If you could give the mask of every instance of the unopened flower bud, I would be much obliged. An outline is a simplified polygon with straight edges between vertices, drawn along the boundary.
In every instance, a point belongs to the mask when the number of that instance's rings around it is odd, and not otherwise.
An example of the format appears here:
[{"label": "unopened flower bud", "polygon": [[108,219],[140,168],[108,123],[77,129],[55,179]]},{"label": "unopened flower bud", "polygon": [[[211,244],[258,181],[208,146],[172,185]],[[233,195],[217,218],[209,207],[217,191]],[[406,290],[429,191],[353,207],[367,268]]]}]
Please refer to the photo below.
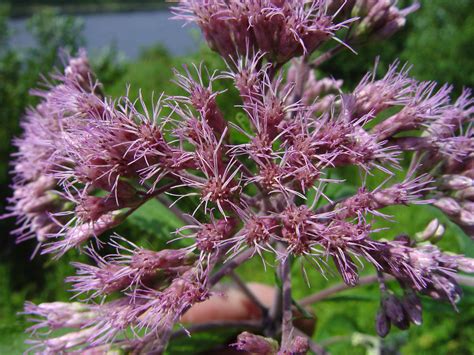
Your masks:
[{"label": "unopened flower bud", "polygon": [[406,19],[402,17],[399,17],[389,21],[379,30],[375,33],[375,36],[380,40],[386,39],[390,37],[404,27],[406,23]]},{"label": "unopened flower bud", "polygon": [[402,235],[397,235],[394,239],[394,240],[403,245],[407,246],[407,247],[412,245],[413,243],[411,239],[408,235],[404,234],[400,234]]},{"label": "unopened flower bud", "polygon": [[376,324],[375,322],[376,330],[377,334],[381,337],[384,337],[390,332],[391,324],[385,313],[383,309],[382,308],[377,312],[376,319]]},{"label": "unopened flower bud", "polygon": [[413,324],[420,325],[422,322],[422,305],[420,300],[418,296],[413,292],[409,292],[403,297],[402,301],[402,305],[409,319]]},{"label": "unopened flower bud", "polygon": [[470,212],[474,212],[474,202],[468,201],[466,201],[462,203],[462,206],[463,210],[469,211]]},{"label": "unopened flower bud", "polygon": [[456,262],[458,266],[459,270],[463,271],[467,273],[474,273],[474,259],[466,257],[459,256],[456,258]]},{"label": "unopened flower bud", "polygon": [[255,335],[251,333],[247,332],[243,332],[238,336],[237,341],[235,345],[237,349],[241,351],[245,351],[252,354],[258,354],[269,355],[276,354],[278,350],[278,344],[276,340],[270,338],[266,338],[262,336]]},{"label": "unopened flower bud", "polygon": [[472,179],[474,179],[474,168],[470,168],[470,169],[464,171],[463,174],[463,175]]},{"label": "unopened flower bud", "polygon": [[405,317],[403,307],[399,299],[395,295],[391,294],[388,294],[383,297],[382,306],[387,316],[392,323],[396,324],[402,322]]},{"label": "unopened flower bud", "polygon": [[401,320],[397,322],[393,322],[394,325],[401,330],[405,330],[409,328],[410,324],[409,320],[407,316],[404,316]]},{"label": "unopened flower bud", "polygon": [[416,240],[419,242],[424,242],[429,240],[434,241],[438,241],[443,235],[445,231],[445,227],[441,224],[440,224],[438,219],[433,219],[427,226],[423,231],[416,234]]},{"label": "unopened flower bud", "polygon": [[462,190],[473,186],[473,182],[472,179],[466,176],[460,175],[443,175],[440,180],[440,183],[441,187],[446,189],[453,190]]},{"label": "unopened flower bud", "polygon": [[37,213],[45,211],[49,211],[53,208],[55,201],[59,201],[59,196],[50,193],[31,200],[27,203],[25,204],[23,210],[24,208],[25,213]]},{"label": "unopened flower bud", "polygon": [[450,216],[454,216],[458,215],[461,211],[461,207],[458,202],[454,199],[449,197],[444,197],[437,200],[434,204],[434,205],[447,215]]},{"label": "unopened flower bud", "polygon": [[309,342],[307,338],[305,337],[300,336],[296,336],[293,340],[290,346],[289,352],[293,355],[302,355],[306,354],[309,350]]},{"label": "unopened flower bud", "polygon": [[353,11],[353,15],[358,16],[362,18],[356,30],[356,35],[359,37],[365,37],[374,36],[375,38],[382,39],[388,38],[405,25],[407,15],[417,10],[419,5],[416,3],[411,6],[404,9],[399,9],[393,4],[396,2],[389,0],[380,0],[378,1],[357,1]]},{"label": "unopened flower bud", "polygon": [[37,230],[44,227],[44,226],[49,225],[52,221],[50,217],[48,216],[47,212],[39,214],[38,214],[33,217],[32,220],[32,228],[35,230]]},{"label": "unopened flower bud", "polygon": [[454,196],[458,199],[465,200],[474,200],[474,187],[470,187],[456,192]]},{"label": "unopened flower bud", "polygon": [[474,212],[470,210],[464,209],[463,209],[460,214],[459,218],[459,222],[464,225],[467,226],[474,226]]}]

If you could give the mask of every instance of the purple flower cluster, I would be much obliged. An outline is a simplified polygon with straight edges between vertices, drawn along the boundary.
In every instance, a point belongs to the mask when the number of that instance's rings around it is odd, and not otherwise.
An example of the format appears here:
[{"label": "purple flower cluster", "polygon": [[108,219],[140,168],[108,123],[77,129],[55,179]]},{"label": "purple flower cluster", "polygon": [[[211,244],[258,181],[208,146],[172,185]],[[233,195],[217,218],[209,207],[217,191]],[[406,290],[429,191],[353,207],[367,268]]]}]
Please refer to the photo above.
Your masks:
[{"label": "purple flower cluster", "polygon": [[[73,263],[77,274],[66,279],[81,302],[72,303],[26,304],[25,313],[40,317],[30,330],[68,328],[68,334],[35,340],[35,348],[50,354],[80,349],[101,352],[120,348],[138,353],[162,353],[184,311],[209,297],[222,272],[258,254],[265,264],[278,264],[283,285],[282,305],[290,308],[273,314],[273,324],[284,323],[272,336],[282,333],[281,348],[275,340],[244,332],[237,338],[237,349],[273,354],[304,354],[312,344],[309,340],[288,330],[287,314],[291,311],[291,293],[288,265],[295,257],[325,274],[334,267],[348,286],[358,285],[360,267],[370,263],[378,273],[382,297],[376,331],[384,337],[392,324],[402,329],[421,322],[420,293],[455,305],[461,294],[456,272],[474,272],[474,261],[461,255],[446,254],[434,245],[441,232],[437,220],[416,238],[404,236],[391,240],[379,239],[372,225],[377,218],[391,219],[382,208],[395,205],[434,204],[469,235],[474,236],[473,144],[471,123],[474,111],[474,101],[468,88],[454,103],[450,99],[451,86],[417,81],[409,76],[409,67],[396,61],[380,79],[370,71],[352,92],[342,93],[342,81],[326,78],[318,79],[311,69],[310,55],[324,42],[337,38],[335,32],[350,25],[348,44],[358,43],[370,36],[385,39],[404,24],[406,15],[416,9],[416,5],[400,11],[392,1],[366,1],[188,0],[175,9],[177,17],[198,23],[211,47],[226,59],[228,71],[211,73],[199,66],[176,73],[176,82],[184,91],[183,96],[163,96],[151,107],[146,106],[141,96],[135,101],[126,96],[115,100],[104,96],[83,52],[70,59],[63,73],[54,75],[44,89],[31,92],[42,99],[37,107],[28,111],[23,121],[24,134],[14,142],[18,149],[13,166],[15,180],[10,215],[18,217],[17,241],[36,238],[40,252],[60,256],[72,248],[78,248],[90,257],[91,264]],[[166,192],[173,201],[170,210],[184,209],[179,215],[185,223],[172,238],[192,240],[188,247],[180,249],[147,250],[115,235],[107,244],[116,251],[107,255],[93,246],[105,243],[99,240],[141,206]],[[214,82],[231,80],[242,99],[236,105],[249,122],[242,126],[219,110]],[[328,187],[343,186],[345,181],[334,178],[333,171],[350,165],[359,171],[364,182],[354,195],[335,201],[325,192]],[[394,277],[405,292],[401,299],[386,288],[386,277]],[[384,177],[381,185],[371,190],[365,182],[373,173]],[[413,151],[412,162],[402,178],[394,172],[403,168],[403,157]],[[231,132],[239,133],[245,141],[234,142]],[[161,114],[164,107],[170,114]]]},{"label": "purple flower cluster", "polygon": [[339,23],[334,23],[334,16],[327,12],[327,1],[321,0],[314,1],[298,0],[291,1],[271,0],[260,0],[256,1],[248,0],[231,1],[217,0],[204,1],[198,0],[187,0],[181,2],[180,6],[175,9],[176,18],[197,23],[200,27],[210,47],[218,52],[224,57],[247,54],[249,50],[260,50],[270,59],[277,63],[284,63],[293,57],[312,52],[333,36],[336,31],[344,27],[354,19],[350,19]]}]

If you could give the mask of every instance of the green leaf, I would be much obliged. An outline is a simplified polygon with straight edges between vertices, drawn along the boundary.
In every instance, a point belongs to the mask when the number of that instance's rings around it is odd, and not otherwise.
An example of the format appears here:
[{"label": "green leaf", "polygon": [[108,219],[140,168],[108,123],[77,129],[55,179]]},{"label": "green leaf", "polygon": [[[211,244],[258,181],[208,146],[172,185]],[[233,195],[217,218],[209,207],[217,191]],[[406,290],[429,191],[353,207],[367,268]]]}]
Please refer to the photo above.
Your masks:
[{"label": "green leaf", "polygon": [[129,217],[127,221],[136,227],[151,234],[158,236],[161,239],[170,239],[171,234],[178,228],[182,227],[184,224],[178,217],[165,206],[155,199],[152,199],[142,206]]},{"label": "green leaf", "polygon": [[292,299],[292,303],[302,315],[297,318],[308,319],[316,319],[314,314],[310,313],[307,309],[301,306],[296,300]]},{"label": "green leaf", "polygon": [[[238,112],[235,116],[234,120],[233,120],[236,125],[240,127],[243,131],[247,132],[250,134],[252,133],[252,129],[248,117],[242,112]],[[230,131],[231,142],[232,140],[233,144],[243,144],[248,142],[248,138],[241,132],[234,128],[233,127]]]},{"label": "green leaf", "polygon": [[24,354],[29,347],[29,345],[24,342],[29,336],[24,332],[25,326],[21,324],[0,324],[0,354]]},{"label": "green leaf", "polygon": [[171,341],[165,353],[167,355],[191,354],[204,353],[208,350],[224,344],[232,342],[239,331],[235,329],[222,329],[220,330],[214,330],[211,332],[201,332],[193,334],[189,337],[185,336]]}]

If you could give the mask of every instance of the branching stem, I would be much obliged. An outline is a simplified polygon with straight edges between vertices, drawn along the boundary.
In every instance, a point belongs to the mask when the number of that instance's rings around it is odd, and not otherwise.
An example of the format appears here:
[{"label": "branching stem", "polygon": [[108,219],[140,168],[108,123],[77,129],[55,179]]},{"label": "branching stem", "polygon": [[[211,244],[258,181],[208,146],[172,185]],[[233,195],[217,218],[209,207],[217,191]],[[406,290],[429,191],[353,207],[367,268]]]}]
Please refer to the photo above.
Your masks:
[{"label": "branching stem", "polygon": [[282,260],[280,267],[281,267],[282,291],[282,327],[281,350],[282,352],[288,350],[291,345],[291,341],[293,333],[292,312],[292,301],[291,284],[290,261],[290,257],[288,256]]},{"label": "branching stem", "polygon": [[236,268],[249,259],[255,252],[251,249],[247,249],[230,260],[223,265],[220,270],[218,270],[215,274],[210,277],[209,282],[209,286],[211,287],[216,284],[224,277],[228,275]]}]

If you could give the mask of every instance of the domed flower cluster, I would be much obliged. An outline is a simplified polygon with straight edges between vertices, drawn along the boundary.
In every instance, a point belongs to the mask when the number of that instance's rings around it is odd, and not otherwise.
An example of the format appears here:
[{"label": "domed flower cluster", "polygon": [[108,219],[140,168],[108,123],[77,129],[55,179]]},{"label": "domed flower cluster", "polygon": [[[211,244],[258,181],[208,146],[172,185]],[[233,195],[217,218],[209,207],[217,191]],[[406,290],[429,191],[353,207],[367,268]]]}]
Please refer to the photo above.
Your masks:
[{"label": "domed flower cluster", "polygon": [[[45,89],[32,91],[42,102],[28,111],[23,121],[24,134],[14,142],[18,149],[13,166],[15,180],[10,215],[18,218],[17,240],[36,239],[38,251],[59,256],[76,247],[89,256],[92,264],[74,263],[77,273],[66,280],[83,301],[74,303],[25,304],[25,313],[39,317],[29,330],[38,335],[34,348],[49,353],[85,350],[104,352],[119,348],[136,353],[162,353],[185,311],[208,298],[214,285],[237,266],[259,254],[265,266],[277,264],[282,286],[279,303],[283,309],[269,313],[259,332],[266,335],[270,323],[275,340],[244,332],[238,339],[236,347],[242,350],[261,348],[279,354],[303,353],[317,346],[293,328],[290,264],[295,258],[325,274],[334,267],[347,285],[356,286],[363,263],[374,265],[381,288],[381,309],[377,317],[377,331],[384,337],[392,324],[402,329],[421,322],[420,293],[455,305],[461,294],[456,272],[474,272],[474,261],[464,256],[443,253],[434,243],[442,228],[435,221],[416,239],[404,235],[392,240],[381,239],[372,225],[377,218],[390,218],[383,209],[392,205],[433,204],[469,235],[474,237],[473,181],[474,177],[472,124],[474,101],[468,88],[453,102],[450,85],[439,86],[434,82],[420,82],[410,77],[408,66],[395,62],[381,79],[374,71],[367,74],[352,92],[342,93],[342,81],[317,77],[312,70],[325,54],[312,61],[311,55],[324,43],[334,38],[340,47],[337,30],[347,31],[346,44],[360,43],[371,36],[386,38],[404,24],[406,15],[417,7],[399,10],[392,1],[369,1],[187,0],[176,9],[177,17],[198,23],[211,47],[225,58],[229,70],[208,75],[200,66],[176,73],[176,82],[187,94],[175,98],[164,95],[150,108],[141,99],[105,97],[84,52],[70,59],[63,73],[53,75]],[[147,250],[120,236],[108,237],[113,229],[144,204],[166,192],[186,225],[169,238],[189,239],[188,247],[180,249]],[[245,126],[220,111],[217,98],[225,93],[214,90],[216,81],[231,81],[240,94],[240,101],[235,103],[249,121]],[[363,182],[355,194],[336,201],[325,191],[344,184],[333,172],[350,167],[359,172]],[[388,291],[385,282],[393,277],[404,291],[402,299]],[[373,190],[364,181],[371,175],[383,176],[383,183]],[[67,328],[70,332],[44,338],[43,327],[52,330]],[[106,255],[95,246],[106,243],[116,252]]]}]

